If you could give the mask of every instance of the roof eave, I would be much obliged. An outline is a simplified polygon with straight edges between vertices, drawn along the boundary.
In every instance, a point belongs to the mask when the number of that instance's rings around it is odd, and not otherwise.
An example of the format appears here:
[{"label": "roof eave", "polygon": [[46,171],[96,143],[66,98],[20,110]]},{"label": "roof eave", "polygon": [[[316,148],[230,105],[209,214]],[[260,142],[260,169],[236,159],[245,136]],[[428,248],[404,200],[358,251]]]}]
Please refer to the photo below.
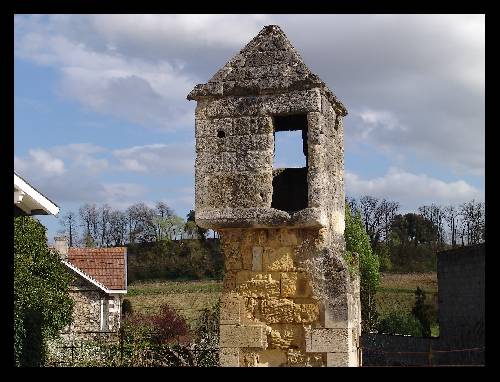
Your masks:
[{"label": "roof eave", "polygon": [[29,214],[33,213],[30,211],[43,210],[48,214],[57,215],[60,209],[56,204],[51,201],[32,186],[25,180],[14,172],[14,187],[18,189],[24,193],[22,199],[18,205],[22,204],[22,200],[29,197],[35,206],[39,206],[40,208],[31,209],[28,211],[20,206],[20,208]]},{"label": "roof eave", "polygon": [[127,293],[127,289],[125,289],[115,290],[106,288],[103,284],[94,279],[83,271],[69,262],[65,260],[62,260],[62,263],[82,277],[103,291],[108,294],[119,294],[123,293],[123,294]]}]

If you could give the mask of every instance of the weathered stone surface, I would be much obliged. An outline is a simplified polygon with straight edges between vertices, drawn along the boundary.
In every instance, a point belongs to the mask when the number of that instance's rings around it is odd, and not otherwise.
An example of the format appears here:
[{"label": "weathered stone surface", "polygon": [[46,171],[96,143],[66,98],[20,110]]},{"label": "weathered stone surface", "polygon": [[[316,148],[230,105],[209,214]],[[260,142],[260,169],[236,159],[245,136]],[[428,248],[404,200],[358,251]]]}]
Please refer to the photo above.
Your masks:
[{"label": "weathered stone surface", "polygon": [[303,303],[297,304],[289,299],[269,298],[262,301],[261,306],[261,315],[266,323],[310,323],[316,321],[319,316],[319,309],[318,305],[312,302],[310,303]]},{"label": "weathered stone surface", "polygon": [[350,352],[345,352],[327,353],[327,367],[351,367],[360,366],[360,361],[358,358],[358,349]]},{"label": "weathered stone surface", "polygon": [[246,347],[255,348],[267,348],[267,343],[266,326],[262,324],[246,324],[244,325],[221,325],[220,330],[219,347],[224,348]]},{"label": "weathered stone surface", "polygon": [[[343,129],[342,117],[347,114],[345,107],[316,75],[311,73],[279,27],[267,26],[205,84],[197,85],[187,98],[197,100],[196,117],[195,207],[197,225],[220,231],[225,260],[224,295],[221,304],[221,364],[248,366],[317,366],[355,364],[351,354],[359,347],[360,322],[359,297],[359,277],[350,274],[344,259],[344,211],[345,207]],[[274,161],[275,132],[301,130],[303,141],[302,150],[306,157],[306,166],[299,169],[276,169]]]},{"label": "weathered stone surface", "polygon": [[273,248],[267,247],[264,249],[263,260],[263,269],[266,271],[294,271],[293,254],[293,250],[291,247],[287,247]]},{"label": "weathered stone surface", "polygon": [[261,272],[263,269],[262,264],[263,248],[260,246],[256,246],[252,248],[252,271],[254,271]]},{"label": "weathered stone surface", "polygon": [[304,346],[305,342],[304,331],[304,327],[299,324],[270,324],[271,330],[268,335],[268,346],[270,349],[275,348],[283,349],[296,348],[300,348]]},{"label": "weathered stone surface", "polygon": [[312,297],[313,291],[309,279],[305,273],[301,272],[287,272],[281,274],[281,297]]},{"label": "weathered stone surface", "polygon": [[238,292],[241,296],[250,297],[278,297],[280,294],[280,273],[264,273],[245,271],[239,271],[236,276],[236,283]]},{"label": "weathered stone surface", "polygon": [[304,367],[313,367],[324,366],[326,357],[322,353],[310,354],[312,353],[306,354],[303,350],[295,349],[289,349],[287,353],[287,358],[288,366],[295,367],[293,366]]},{"label": "weathered stone surface", "polygon": [[222,296],[220,300],[220,324],[241,324],[241,317],[244,312],[244,298],[235,293],[227,293]]},{"label": "weathered stone surface", "polygon": [[310,329],[306,329],[305,333],[306,345],[306,352],[349,352],[355,349],[352,336],[352,329],[346,328],[314,328]]},{"label": "weathered stone surface", "polygon": [[240,351],[239,347],[235,347],[233,348],[221,348],[219,354],[219,362],[221,367],[239,367],[240,365],[239,358],[240,360]]}]

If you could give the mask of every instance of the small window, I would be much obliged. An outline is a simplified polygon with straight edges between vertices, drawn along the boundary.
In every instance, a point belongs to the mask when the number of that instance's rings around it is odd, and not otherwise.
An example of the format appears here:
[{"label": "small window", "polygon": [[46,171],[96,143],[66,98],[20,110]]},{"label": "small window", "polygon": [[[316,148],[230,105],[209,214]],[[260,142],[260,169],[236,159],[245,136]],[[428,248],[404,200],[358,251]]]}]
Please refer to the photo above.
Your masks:
[{"label": "small window", "polygon": [[294,212],[306,208],[308,204],[307,171],[307,155],[308,151],[307,140],[308,127],[306,114],[293,114],[295,115],[274,116],[275,153],[273,167],[273,194],[271,207],[288,212]]}]

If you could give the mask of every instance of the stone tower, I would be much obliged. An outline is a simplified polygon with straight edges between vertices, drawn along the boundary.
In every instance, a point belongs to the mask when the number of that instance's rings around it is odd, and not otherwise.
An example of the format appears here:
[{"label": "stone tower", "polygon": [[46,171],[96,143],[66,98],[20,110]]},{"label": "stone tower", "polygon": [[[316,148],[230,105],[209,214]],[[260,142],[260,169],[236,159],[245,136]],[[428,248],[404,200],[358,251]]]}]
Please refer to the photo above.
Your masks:
[{"label": "stone tower", "polygon": [[[356,264],[348,264],[344,257],[344,162],[342,118],[348,111],[319,77],[310,72],[279,26],[267,26],[205,84],[196,85],[187,98],[197,101],[196,120],[195,206],[197,225],[220,232],[225,260],[225,273],[220,315],[220,361],[222,366],[358,366],[361,362],[359,343],[360,322],[359,278]],[[302,133],[302,150],[306,158],[306,167],[273,169],[276,132],[296,130]]]}]

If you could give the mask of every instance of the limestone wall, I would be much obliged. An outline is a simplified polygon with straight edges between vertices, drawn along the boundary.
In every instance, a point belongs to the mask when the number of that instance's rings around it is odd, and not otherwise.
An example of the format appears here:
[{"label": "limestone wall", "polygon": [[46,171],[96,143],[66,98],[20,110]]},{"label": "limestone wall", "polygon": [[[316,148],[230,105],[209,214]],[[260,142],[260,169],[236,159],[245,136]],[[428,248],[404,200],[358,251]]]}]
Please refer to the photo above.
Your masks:
[{"label": "limestone wall", "polygon": [[311,229],[230,229],[221,231],[226,270],[224,280],[223,296],[221,301],[220,354],[221,366],[353,366],[359,364],[359,289],[342,287],[351,284],[355,285],[357,280],[341,279],[335,295],[327,287],[330,283],[311,273],[310,263],[316,253],[320,256],[324,241],[320,231]]}]

